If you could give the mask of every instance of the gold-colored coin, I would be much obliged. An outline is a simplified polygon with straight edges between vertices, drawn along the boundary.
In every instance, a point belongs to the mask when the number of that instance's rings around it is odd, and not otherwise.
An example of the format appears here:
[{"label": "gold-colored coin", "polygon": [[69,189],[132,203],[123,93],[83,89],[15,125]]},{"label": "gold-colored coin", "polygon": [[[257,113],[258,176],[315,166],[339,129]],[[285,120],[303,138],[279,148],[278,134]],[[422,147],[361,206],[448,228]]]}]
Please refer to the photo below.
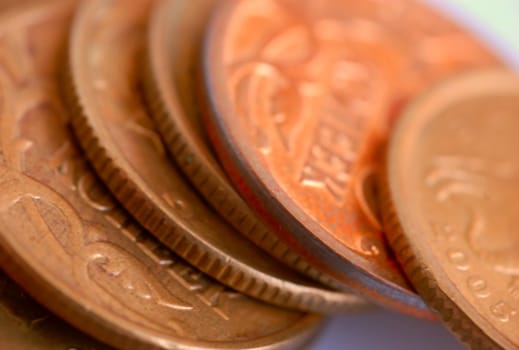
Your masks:
[{"label": "gold-colored coin", "polygon": [[518,204],[519,199],[519,77],[507,71],[483,71],[457,78],[437,87],[413,103],[403,115],[390,143],[385,188],[384,218],[390,242],[411,281],[424,299],[459,338],[474,349],[519,349],[519,226]]}]

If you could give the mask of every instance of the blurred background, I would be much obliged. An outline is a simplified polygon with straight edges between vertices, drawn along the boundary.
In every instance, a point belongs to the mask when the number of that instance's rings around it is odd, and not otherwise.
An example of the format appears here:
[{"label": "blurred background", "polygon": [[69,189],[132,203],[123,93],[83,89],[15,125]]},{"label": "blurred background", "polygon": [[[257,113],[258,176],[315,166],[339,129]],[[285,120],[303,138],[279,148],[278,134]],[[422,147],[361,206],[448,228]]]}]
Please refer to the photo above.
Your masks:
[{"label": "blurred background", "polygon": [[[349,350],[439,350],[464,350],[463,346],[439,323],[416,319],[395,313],[379,309],[375,309],[365,313],[334,317],[330,319],[320,336],[311,346],[309,350],[328,350],[332,349]],[[443,12],[477,35],[507,61],[513,68],[519,68],[519,0],[422,0]]]}]

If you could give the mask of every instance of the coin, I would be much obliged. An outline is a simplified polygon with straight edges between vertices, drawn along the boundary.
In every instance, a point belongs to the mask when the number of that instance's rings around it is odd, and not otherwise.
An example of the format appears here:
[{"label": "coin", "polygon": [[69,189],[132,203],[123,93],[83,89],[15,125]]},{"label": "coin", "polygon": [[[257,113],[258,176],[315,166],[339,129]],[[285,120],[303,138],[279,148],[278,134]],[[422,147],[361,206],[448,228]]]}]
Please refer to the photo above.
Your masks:
[{"label": "coin", "polygon": [[118,348],[131,349],[275,349],[296,348],[311,337],[319,324],[319,316],[275,308],[227,289],[186,264],[139,227],[114,201],[108,191],[91,171],[70,133],[68,113],[60,96],[59,78],[63,67],[61,60],[68,38],[69,20],[74,2],[36,2],[24,11],[1,18],[0,41],[0,190],[0,263],[11,276],[38,301],[78,328]]},{"label": "coin", "polygon": [[321,312],[347,311],[360,305],[365,306],[366,302],[355,295],[331,290],[305,279],[260,251],[251,243],[236,232],[207,207],[186,182],[168,157],[162,143],[151,122],[139,94],[139,54],[144,48],[148,9],[152,2],[143,0],[134,1],[132,7],[128,7],[125,1],[92,0],[81,7],[72,33],[70,55],[70,91],[75,91],[69,100],[78,107],[73,122],[79,140],[98,173],[122,204],[148,229],[178,254],[194,266],[226,285],[246,294],[281,306]]},{"label": "coin", "polygon": [[378,150],[387,133],[396,112],[407,99],[425,86],[455,71],[483,65],[496,65],[498,60],[469,34],[422,4],[411,0],[390,1],[314,0],[302,2],[293,0],[222,1],[208,29],[203,52],[204,89],[208,102],[205,124],[221,161],[236,187],[258,214],[266,220],[285,243],[318,269],[380,303],[414,315],[429,315],[426,306],[410,288],[386,245],[377,216],[372,187],[378,163]]},{"label": "coin", "polygon": [[186,176],[214,209],[232,225],[259,247],[282,262],[304,274],[327,285],[337,287],[333,280],[325,276],[298,256],[268,228],[246,204],[232,186],[223,171],[209,145],[200,122],[200,113],[196,93],[195,75],[198,63],[199,47],[208,16],[215,4],[214,0],[198,1],[197,6],[186,6],[186,1],[162,1],[162,6],[157,6],[149,31],[146,58],[146,70],[143,76],[145,96],[158,130],[169,150]]},{"label": "coin", "polygon": [[391,140],[388,153],[385,216],[389,239],[412,282],[428,304],[437,311],[442,319],[459,338],[474,349],[519,349],[519,236],[516,230],[519,224],[516,207],[519,196],[519,161],[517,157],[519,122],[519,77],[507,71],[486,71],[469,74],[442,84],[416,100],[405,112]]},{"label": "coin", "polygon": [[55,316],[32,300],[2,271],[0,271],[0,337],[3,348],[20,350],[25,349],[80,349],[84,350],[105,349],[111,349],[106,345],[104,345],[81,333]]}]

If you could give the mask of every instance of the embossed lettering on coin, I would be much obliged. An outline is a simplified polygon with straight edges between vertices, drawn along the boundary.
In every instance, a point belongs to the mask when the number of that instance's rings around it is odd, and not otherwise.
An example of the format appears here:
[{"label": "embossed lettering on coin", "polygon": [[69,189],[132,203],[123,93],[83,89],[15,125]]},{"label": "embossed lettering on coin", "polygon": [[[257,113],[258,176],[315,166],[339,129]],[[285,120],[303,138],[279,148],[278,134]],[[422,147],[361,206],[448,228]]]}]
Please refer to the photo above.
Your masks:
[{"label": "embossed lettering on coin", "polygon": [[[359,297],[350,293],[331,290],[301,276],[256,248],[251,242],[243,237],[206,206],[193,191],[167,156],[139,93],[139,55],[145,44],[144,38],[149,0],[139,0],[129,9],[124,1],[98,0],[83,12],[75,28],[69,57],[71,70],[69,82],[72,87],[68,92],[70,105],[77,110],[72,121],[80,142],[95,168],[122,205],[126,207],[140,223],[176,253],[197,268],[224,284],[238,291],[273,304],[305,311],[336,312],[360,305]],[[105,9],[100,13],[96,6],[100,6]]]},{"label": "embossed lettering on coin", "polygon": [[[180,271],[190,271],[192,267],[187,266],[135,224],[115,203],[109,193],[90,170],[75,143],[68,126],[69,114],[65,109],[59,93],[60,55],[66,47],[70,17],[75,4],[68,1],[39,2],[0,21],[0,88],[2,99],[0,111],[0,229],[1,263],[35,298],[77,327],[120,348],[138,349],[191,347],[212,349],[233,346],[248,348],[284,346],[286,340],[295,347],[311,335],[318,321],[317,317],[274,308],[227,290],[205,276],[198,277],[205,285],[197,290],[191,289],[177,277]],[[92,2],[86,2],[81,6],[89,6]]]},{"label": "embossed lettering on coin", "polygon": [[[206,116],[209,134],[221,160],[233,182],[250,204],[276,231],[283,241],[318,269],[338,279],[345,285],[359,288],[382,303],[413,313],[427,314],[425,306],[409,287],[388,251],[377,218],[377,210],[368,196],[375,191],[367,189],[378,164],[379,150],[398,111],[412,96],[426,86],[455,72],[469,68],[498,64],[498,60],[469,34],[420,2],[412,0],[387,1],[319,0],[302,1],[292,0],[226,0],[208,29],[204,54],[204,91],[209,101]],[[363,283],[351,282],[359,276],[364,275]],[[393,291],[388,294],[373,291]]]}]

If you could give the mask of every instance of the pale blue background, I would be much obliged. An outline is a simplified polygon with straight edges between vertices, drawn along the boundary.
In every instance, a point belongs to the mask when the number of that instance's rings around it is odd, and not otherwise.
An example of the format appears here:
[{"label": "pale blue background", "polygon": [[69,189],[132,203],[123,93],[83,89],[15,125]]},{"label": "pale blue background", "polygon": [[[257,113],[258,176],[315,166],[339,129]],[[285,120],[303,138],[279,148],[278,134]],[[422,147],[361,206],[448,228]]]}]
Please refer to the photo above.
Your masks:
[{"label": "pale blue background", "polygon": [[[437,323],[415,319],[387,311],[378,310],[362,314],[341,316],[332,318],[317,341],[309,349],[314,350],[460,350],[464,349],[450,333]],[[426,0],[430,3],[446,12],[482,38],[510,63],[514,67],[519,68],[519,0]]]}]

